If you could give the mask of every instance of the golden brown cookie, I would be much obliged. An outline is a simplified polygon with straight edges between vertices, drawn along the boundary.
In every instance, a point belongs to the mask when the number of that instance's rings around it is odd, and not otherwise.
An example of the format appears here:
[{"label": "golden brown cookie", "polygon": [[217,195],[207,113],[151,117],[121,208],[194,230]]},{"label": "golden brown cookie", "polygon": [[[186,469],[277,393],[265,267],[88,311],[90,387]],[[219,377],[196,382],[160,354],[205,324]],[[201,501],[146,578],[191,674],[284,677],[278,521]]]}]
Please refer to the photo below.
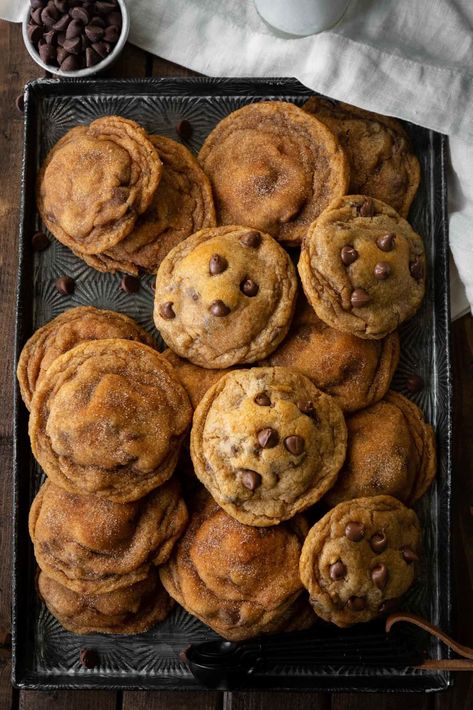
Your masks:
[{"label": "golden brown cookie", "polygon": [[233,112],[218,123],[206,139],[199,153],[199,159],[212,184],[216,206],[218,223],[223,224],[244,224],[271,234],[276,239],[292,244],[300,243],[309,225],[327,207],[331,200],[346,193],[349,182],[348,161],[335,136],[324,124],[291,103],[279,101],[269,101],[250,104]]},{"label": "golden brown cookie", "polygon": [[366,622],[392,609],[414,581],[420,545],[421,531],[418,519],[414,511],[407,508],[399,501],[389,496],[365,497],[338,504],[311,528],[304,544],[300,560],[300,571],[302,582],[309,592],[311,603],[316,613],[323,619],[344,627],[360,622]]},{"label": "golden brown cookie", "polygon": [[117,339],[84,342],[57,358],[44,374],[32,400],[29,430],[33,454],[46,474],[53,482],[71,492],[98,495],[119,503],[137,500],[167,480],[171,475],[177,462],[181,442],[190,423],[192,410],[187,394],[175,375],[172,367],[161,355],[144,344]]},{"label": "golden brown cookie", "polygon": [[57,357],[83,341],[111,338],[121,338],[142,342],[151,347],[155,345],[152,337],[131,318],[123,314],[112,311],[83,306],[69,309],[52,320],[34,332],[23,348],[18,362],[17,375],[23,400],[29,410],[35,389],[43,374]]},{"label": "golden brown cookie", "polygon": [[394,331],[401,323],[415,314],[424,296],[426,259],[422,239],[394,209],[378,200],[356,194],[333,202],[310,228],[304,240],[298,265],[303,287],[309,302],[322,320],[338,330],[369,339],[379,339]]},{"label": "golden brown cookie", "polygon": [[55,237],[71,249],[87,254],[99,253],[115,245],[132,231],[138,216],[148,209],[161,177],[162,164],[145,130],[133,121],[117,116],[105,116],[94,121],[88,126],[81,126],[71,129],[51,150],[45,160],[38,176],[37,191],[37,206],[43,222]]},{"label": "golden brown cookie", "polygon": [[368,340],[359,338],[351,334],[338,331],[321,321],[302,295],[298,301],[294,318],[288,335],[274,353],[261,364],[272,366],[293,367],[311,379],[318,388],[332,396],[344,412],[351,412],[366,407],[382,398],[388,390],[399,359],[400,346],[398,333],[395,332],[380,340]]},{"label": "golden brown cookie", "polygon": [[201,229],[216,226],[216,219],[210,182],[191,152],[184,145],[163,136],[151,135],[150,140],[156,149],[163,165],[162,176],[149,209],[139,217],[131,233],[116,245],[105,252],[95,255],[77,254],[91,266],[100,271],[124,271],[138,276],[140,269],[155,274],[160,263],[172,248],[189,236]]},{"label": "golden brown cookie", "polygon": [[346,445],[346,427],[341,410],[332,398],[318,390],[309,379],[295,370],[280,367],[238,370],[225,375],[208,391],[196,409],[191,432],[191,453],[196,475],[224,510],[244,524],[259,526],[275,525],[314,504],[333,485],[345,457]]},{"label": "golden brown cookie", "polygon": [[174,544],[186,527],[188,517],[186,505],[180,495],[180,487],[176,479],[172,479],[134,503],[118,504],[97,496],[90,496],[71,493],[47,481],[41,488],[33,502],[29,517],[29,529],[38,566],[50,577],[72,590],[84,594],[100,594],[127,586],[147,577],[151,564],[161,564],[169,558]]},{"label": "golden brown cookie", "polygon": [[198,366],[180,357],[170,349],[168,348],[161,354],[174,368],[176,374],[189,395],[193,407],[196,407],[208,389],[233,368],[225,369],[209,369]]},{"label": "golden brown cookie", "polygon": [[349,192],[353,194],[363,194],[379,199],[393,207],[401,216],[406,217],[419,185],[420,179],[420,165],[414,154],[407,135],[399,121],[343,103],[337,103],[325,98],[313,96],[304,104],[303,108],[324,123],[336,136],[347,155],[350,167],[350,179]]},{"label": "golden brown cookie", "polygon": [[240,226],[228,226],[202,230],[178,245],[165,258],[158,271],[155,294],[154,321],[167,345],[180,356],[202,367],[224,369],[236,364],[253,362],[266,356],[275,349],[287,333],[294,310],[297,290],[297,280],[293,264],[284,249],[269,235]]},{"label": "golden brown cookie", "polygon": [[[268,528],[256,528],[243,525],[229,516],[207,495],[199,495],[188,529],[177,545],[168,563],[160,568],[161,581],[170,595],[187,610],[225,638],[235,641],[247,639],[261,634],[282,631],[290,624],[295,628],[311,625],[316,618],[301,609],[301,593],[303,589],[298,568],[303,541],[307,530],[307,522],[300,516],[280,526]],[[300,617],[296,620],[296,608]]]},{"label": "golden brown cookie", "polygon": [[144,632],[167,617],[172,607],[173,603],[162,586],[156,568],[152,568],[147,577],[131,585],[114,591],[101,594],[81,594],[65,587],[41,571],[38,578],[38,589],[40,596],[53,616],[58,620],[65,629],[76,634],[102,633],[109,634],[135,634]]},{"label": "golden brown cookie", "polygon": [[436,472],[436,460],[435,437],[432,427],[425,422],[422,412],[415,404],[400,394],[391,391],[378,403],[352,415],[346,420],[348,433],[347,457],[334,486],[326,495],[326,501],[332,506],[346,500],[361,497],[384,495],[392,495],[408,505],[414,504],[426,491],[432,482]]}]

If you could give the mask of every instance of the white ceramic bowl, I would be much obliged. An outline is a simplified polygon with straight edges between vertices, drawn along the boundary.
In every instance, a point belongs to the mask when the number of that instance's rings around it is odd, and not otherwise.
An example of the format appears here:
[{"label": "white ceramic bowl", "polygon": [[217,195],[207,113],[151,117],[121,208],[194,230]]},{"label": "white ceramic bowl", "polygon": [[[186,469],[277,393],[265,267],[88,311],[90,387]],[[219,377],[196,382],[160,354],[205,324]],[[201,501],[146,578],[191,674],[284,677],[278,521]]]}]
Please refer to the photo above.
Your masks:
[{"label": "white ceramic bowl", "polygon": [[101,71],[114,62],[120,53],[124,46],[128,37],[130,25],[129,14],[124,0],[117,0],[122,16],[122,24],[121,33],[115,46],[109,55],[94,66],[84,68],[73,71],[62,71],[57,67],[51,66],[43,62],[30,40],[28,36],[28,21],[31,8],[29,2],[22,23],[22,29],[23,39],[28,52],[34,61],[45,70],[60,77],[71,77],[75,78],[91,76]]}]

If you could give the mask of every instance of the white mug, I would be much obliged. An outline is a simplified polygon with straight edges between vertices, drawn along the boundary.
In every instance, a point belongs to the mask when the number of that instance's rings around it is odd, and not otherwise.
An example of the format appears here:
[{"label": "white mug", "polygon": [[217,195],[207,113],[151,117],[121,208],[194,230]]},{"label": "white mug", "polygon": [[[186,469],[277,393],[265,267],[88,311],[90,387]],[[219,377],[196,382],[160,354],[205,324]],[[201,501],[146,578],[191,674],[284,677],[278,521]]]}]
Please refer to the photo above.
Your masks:
[{"label": "white mug", "polygon": [[262,19],[279,31],[296,36],[305,36],[329,29],[339,22],[348,7],[350,0],[255,0],[255,6]]}]

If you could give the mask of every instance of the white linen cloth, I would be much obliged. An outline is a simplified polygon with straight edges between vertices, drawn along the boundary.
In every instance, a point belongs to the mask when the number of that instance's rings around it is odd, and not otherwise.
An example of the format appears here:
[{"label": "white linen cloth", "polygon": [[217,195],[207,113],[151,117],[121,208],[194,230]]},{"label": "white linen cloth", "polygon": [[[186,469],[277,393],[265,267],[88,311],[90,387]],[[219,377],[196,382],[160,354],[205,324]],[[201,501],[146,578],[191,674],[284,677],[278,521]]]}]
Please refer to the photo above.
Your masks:
[{"label": "white linen cloth", "polygon": [[[352,0],[341,22],[331,30],[303,38],[286,38],[274,31],[259,17],[252,0],[127,0],[131,16],[130,42],[159,56],[210,76],[248,77],[252,76],[295,77],[308,87],[334,98],[374,111],[411,121],[449,135],[452,165],[449,177],[450,245],[460,278],[453,267],[451,295],[453,318],[473,309],[473,0]],[[27,0],[0,0],[0,18],[20,20],[19,9]]]}]

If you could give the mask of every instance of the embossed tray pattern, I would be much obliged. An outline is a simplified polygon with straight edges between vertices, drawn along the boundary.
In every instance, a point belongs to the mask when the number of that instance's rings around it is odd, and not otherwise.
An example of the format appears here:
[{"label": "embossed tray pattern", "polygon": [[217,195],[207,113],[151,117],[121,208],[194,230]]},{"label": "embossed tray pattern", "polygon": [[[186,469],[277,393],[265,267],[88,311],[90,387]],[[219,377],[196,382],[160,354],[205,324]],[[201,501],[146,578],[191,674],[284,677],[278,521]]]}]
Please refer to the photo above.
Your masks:
[{"label": "embossed tray pattern", "polygon": [[[150,132],[178,139],[175,127],[185,117],[194,128],[188,147],[196,153],[207,134],[220,119],[244,104],[264,99],[284,99],[300,105],[311,92],[293,80],[179,79],[111,81],[34,81],[26,87],[25,132],[17,312],[16,355],[34,330],[68,308],[85,304],[117,310],[132,316],[158,338],[152,319],[152,276],[144,276],[137,294],[125,294],[119,287],[120,275],[99,273],[90,268],[54,239],[49,250],[34,254],[30,247],[31,234],[41,226],[35,210],[35,177],[39,165],[49,149],[70,128],[106,114],[119,114],[136,120]],[[125,636],[94,635],[85,638],[66,632],[41,604],[35,595],[35,563],[27,529],[28,509],[44,476],[32,458],[27,435],[27,415],[15,384],[14,555],[14,655],[13,680],[19,687],[78,688],[94,687],[191,689],[199,687],[185,664],[178,659],[178,652],[187,644],[217,638],[208,628],[178,607],[168,620],[143,635]],[[448,247],[446,221],[445,138],[426,129],[406,124],[422,167],[422,183],[409,219],[424,238],[430,267],[426,299],[419,313],[401,328],[402,358],[392,386],[418,403],[437,432],[439,463],[437,482],[417,508],[424,527],[424,553],[420,580],[408,595],[404,607],[422,615],[449,631],[450,605],[451,384],[449,358]],[[449,685],[449,675],[401,667],[344,665],[342,659],[328,658],[326,665],[280,664],[258,671],[244,687],[390,690],[437,690]],[[79,649],[85,645],[99,650],[101,665],[93,670],[79,667]],[[77,284],[73,296],[61,296],[53,286],[56,276],[71,275]],[[407,375],[419,372],[427,384],[421,393],[410,395],[404,387]],[[431,658],[442,657],[439,642],[422,640]],[[379,633],[380,623],[364,626],[364,635]],[[317,627],[309,632],[317,640]],[[354,635],[347,632],[346,644]]]}]

